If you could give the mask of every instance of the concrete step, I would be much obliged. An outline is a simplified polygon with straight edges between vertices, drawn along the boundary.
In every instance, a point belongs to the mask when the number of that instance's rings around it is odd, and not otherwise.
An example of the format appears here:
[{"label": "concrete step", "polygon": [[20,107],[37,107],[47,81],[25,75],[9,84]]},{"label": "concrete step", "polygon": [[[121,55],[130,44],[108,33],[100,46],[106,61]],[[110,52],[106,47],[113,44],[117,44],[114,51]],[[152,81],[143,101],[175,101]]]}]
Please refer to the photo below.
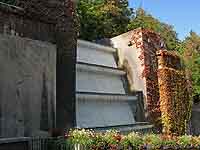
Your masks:
[{"label": "concrete step", "polygon": [[109,47],[108,47],[101,45],[86,41],[80,40],[78,40],[77,47],[77,62],[83,62],[93,64],[102,65],[117,68],[117,65],[115,60],[114,55],[116,51],[116,49]]},{"label": "concrete step", "polygon": [[129,96],[122,94],[109,94],[86,92],[77,92],[76,97],[76,117],[77,127],[82,128],[88,128],[103,127],[120,125],[133,124],[135,123],[135,117],[137,102],[137,97],[133,96]]},{"label": "concrete step", "polygon": [[125,75],[125,72],[121,70],[115,68],[104,66],[91,64],[85,63],[80,63],[76,64],[76,91],[85,92],[89,92],[106,93],[121,94],[125,94],[125,92],[122,80],[122,76]]},{"label": "concrete step", "polygon": [[136,101],[138,100],[136,96],[131,96],[123,94],[112,94],[102,93],[86,92],[76,92],[76,99],[81,100],[91,100],[96,101],[94,100],[109,101]]},{"label": "concrete step", "polygon": [[82,62],[77,62],[76,66],[76,70],[79,71],[84,71],[98,73],[108,74],[115,75],[119,75],[121,76],[127,74],[122,70],[117,68],[101,65],[93,64]]}]

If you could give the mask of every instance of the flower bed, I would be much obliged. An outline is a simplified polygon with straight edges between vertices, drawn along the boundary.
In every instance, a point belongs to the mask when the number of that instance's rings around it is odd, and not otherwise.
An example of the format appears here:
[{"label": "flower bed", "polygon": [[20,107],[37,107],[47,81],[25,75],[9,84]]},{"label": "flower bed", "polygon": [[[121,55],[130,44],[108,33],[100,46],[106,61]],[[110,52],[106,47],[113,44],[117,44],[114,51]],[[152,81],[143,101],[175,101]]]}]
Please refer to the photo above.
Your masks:
[{"label": "flower bed", "polygon": [[123,135],[116,131],[112,130],[103,133],[97,132],[90,130],[80,129],[82,130],[75,129],[77,130],[70,131],[68,135],[65,137],[67,137],[67,141],[74,145],[80,145],[81,148],[82,146],[82,150],[165,150],[169,149],[172,150],[176,149],[185,150],[199,150],[200,148],[200,135],[199,137],[195,137],[186,135],[177,137],[165,136],[164,135],[148,134],[143,135],[138,133],[133,132],[128,134],[129,135]]}]

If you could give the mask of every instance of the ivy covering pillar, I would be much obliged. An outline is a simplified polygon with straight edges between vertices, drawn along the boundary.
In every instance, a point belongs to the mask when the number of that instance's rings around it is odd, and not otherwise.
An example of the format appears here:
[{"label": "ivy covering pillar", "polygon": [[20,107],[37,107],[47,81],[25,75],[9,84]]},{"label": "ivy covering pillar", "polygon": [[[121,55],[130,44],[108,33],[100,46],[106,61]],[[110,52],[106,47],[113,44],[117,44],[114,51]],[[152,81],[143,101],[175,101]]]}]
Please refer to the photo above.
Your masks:
[{"label": "ivy covering pillar", "polygon": [[191,101],[190,94],[188,91],[187,81],[185,76],[185,72],[182,66],[181,67],[181,62],[179,56],[172,52],[162,50],[157,52],[158,60],[158,77],[160,96],[160,106],[161,112],[163,128],[163,133],[167,134],[168,135],[182,135],[186,133],[187,127],[188,122],[189,122],[191,110]]}]

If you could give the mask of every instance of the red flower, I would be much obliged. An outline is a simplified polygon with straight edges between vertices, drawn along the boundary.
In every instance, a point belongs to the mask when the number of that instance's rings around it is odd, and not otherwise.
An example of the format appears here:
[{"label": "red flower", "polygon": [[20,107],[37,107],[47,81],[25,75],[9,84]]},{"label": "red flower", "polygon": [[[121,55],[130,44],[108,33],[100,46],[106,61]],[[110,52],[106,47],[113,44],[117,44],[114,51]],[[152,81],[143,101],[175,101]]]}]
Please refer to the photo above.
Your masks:
[{"label": "red flower", "polygon": [[120,142],[122,138],[121,135],[116,135],[115,134],[114,139],[119,142],[119,140]]}]

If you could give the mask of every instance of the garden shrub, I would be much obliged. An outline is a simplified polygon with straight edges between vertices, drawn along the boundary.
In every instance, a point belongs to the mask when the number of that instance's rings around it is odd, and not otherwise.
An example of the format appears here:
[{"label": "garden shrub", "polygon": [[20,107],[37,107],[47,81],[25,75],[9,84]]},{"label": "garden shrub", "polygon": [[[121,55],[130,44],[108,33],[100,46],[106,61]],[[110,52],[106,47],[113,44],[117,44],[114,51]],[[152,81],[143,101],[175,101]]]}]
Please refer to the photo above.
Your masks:
[{"label": "garden shrub", "polygon": [[76,129],[70,131],[67,137],[67,141],[74,145],[80,144],[81,145],[87,145],[87,148],[82,150],[157,150],[168,149],[175,150],[173,149],[188,150],[190,149],[195,150],[199,150],[200,148],[200,136],[192,136],[188,135],[178,136],[174,136],[151,134],[142,134],[134,132],[132,132],[126,135],[120,134],[118,131],[112,130],[104,132],[95,132],[91,130],[80,129]]},{"label": "garden shrub", "polygon": [[131,132],[133,133],[128,134],[128,135],[123,137],[122,141],[121,145],[122,144],[125,149],[129,149],[127,148],[131,147],[135,149],[138,149],[145,144],[144,143],[144,142],[141,136],[137,133]]}]

